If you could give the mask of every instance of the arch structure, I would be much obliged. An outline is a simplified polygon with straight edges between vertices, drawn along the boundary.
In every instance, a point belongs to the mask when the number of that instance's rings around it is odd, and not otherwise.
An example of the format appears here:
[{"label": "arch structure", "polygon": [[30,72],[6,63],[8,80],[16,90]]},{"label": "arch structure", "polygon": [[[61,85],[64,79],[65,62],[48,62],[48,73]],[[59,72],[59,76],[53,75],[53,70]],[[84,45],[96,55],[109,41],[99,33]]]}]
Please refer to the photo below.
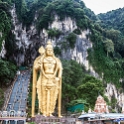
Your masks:
[{"label": "arch structure", "polygon": [[8,124],[9,121],[15,121],[15,124],[17,124],[18,121],[24,121],[24,124],[26,123],[26,121],[27,113],[21,111],[17,111],[17,113],[15,110],[12,110],[8,111],[0,111],[0,121],[5,121],[6,124]]}]

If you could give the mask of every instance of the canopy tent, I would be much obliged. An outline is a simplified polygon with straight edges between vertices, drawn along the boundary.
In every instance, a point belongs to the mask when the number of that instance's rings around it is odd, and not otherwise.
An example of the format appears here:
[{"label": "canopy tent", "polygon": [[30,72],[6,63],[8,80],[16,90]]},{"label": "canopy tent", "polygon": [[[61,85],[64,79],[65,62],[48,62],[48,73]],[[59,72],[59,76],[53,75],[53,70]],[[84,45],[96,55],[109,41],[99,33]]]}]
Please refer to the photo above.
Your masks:
[{"label": "canopy tent", "polygon": [[84,110],[84,104],[80,103],[81,104],[77,104],[73,106],[67,108],[67,111],[75,112],[76,111],[80,111]]},{"label": "canopy tent", "polygon": [[95,118],[96,113],[85,113],[87,114],[83,114],[78,117],[78,119],[89,118]]}]

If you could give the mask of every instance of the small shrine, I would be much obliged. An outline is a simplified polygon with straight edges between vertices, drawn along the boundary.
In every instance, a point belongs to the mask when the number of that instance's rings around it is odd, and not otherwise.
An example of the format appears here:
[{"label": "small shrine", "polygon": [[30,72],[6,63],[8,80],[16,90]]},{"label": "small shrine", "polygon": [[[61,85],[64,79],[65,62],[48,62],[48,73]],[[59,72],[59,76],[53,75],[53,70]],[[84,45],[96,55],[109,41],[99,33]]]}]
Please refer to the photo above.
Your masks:
[{"label": "small shrine", "polygon": [[108,108],[108,107],[105,100],[104,99],[100,94],[97,98],[95,105],[94,112],[99,113],[109,113]]}]

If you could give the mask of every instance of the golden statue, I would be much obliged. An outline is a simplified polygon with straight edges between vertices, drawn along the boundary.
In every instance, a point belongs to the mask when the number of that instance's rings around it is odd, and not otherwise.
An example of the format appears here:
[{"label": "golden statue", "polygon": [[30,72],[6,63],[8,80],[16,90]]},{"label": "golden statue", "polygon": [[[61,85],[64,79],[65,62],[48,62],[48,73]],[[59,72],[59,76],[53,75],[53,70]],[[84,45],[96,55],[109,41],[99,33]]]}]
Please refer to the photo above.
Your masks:
[{"label": "golden statue", "polygon": [[[33,67],[33,82],[32,99],[32,117],[35,117],[35,107],[36,89],[37,89],[38,98],[39,104],[39,109],[42,114],[46,117],[47,116],[52,116],[52,114],[54,111],[56,105],[57,97],[58,99],[58,117],[61,117],[61,90],[62,81],[61,83],[62,75],[62,65],[59,59],[54,55],[52,43],[49,41],[48,41],[45,50],[42,46],[39,50],[40,56],[35,59]],[[39,72],[40,72],[40,76],[39,77],[37,81],[38,73]]]}]

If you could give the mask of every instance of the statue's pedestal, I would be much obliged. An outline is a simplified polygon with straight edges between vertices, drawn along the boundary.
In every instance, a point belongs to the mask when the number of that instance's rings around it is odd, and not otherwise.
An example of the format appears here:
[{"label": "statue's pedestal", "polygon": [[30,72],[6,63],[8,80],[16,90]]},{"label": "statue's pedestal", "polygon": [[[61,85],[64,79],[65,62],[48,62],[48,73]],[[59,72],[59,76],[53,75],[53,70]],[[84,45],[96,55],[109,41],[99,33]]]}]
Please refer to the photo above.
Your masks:
[{"label": "statue's pedestal", "polygon": [[31,120],[33,122],[35,122],[35,117],[32,117]]},{"label": "statue's pedestal", "polygon": [[62,118],[56,117],[45,117],[41,115],[36,115],[35,117],[35,121],[33,121],[37,124],[55,124],[53,123],[60,124],[75,124],[76,120],[75,118],[71,118],[61,117]]}]

